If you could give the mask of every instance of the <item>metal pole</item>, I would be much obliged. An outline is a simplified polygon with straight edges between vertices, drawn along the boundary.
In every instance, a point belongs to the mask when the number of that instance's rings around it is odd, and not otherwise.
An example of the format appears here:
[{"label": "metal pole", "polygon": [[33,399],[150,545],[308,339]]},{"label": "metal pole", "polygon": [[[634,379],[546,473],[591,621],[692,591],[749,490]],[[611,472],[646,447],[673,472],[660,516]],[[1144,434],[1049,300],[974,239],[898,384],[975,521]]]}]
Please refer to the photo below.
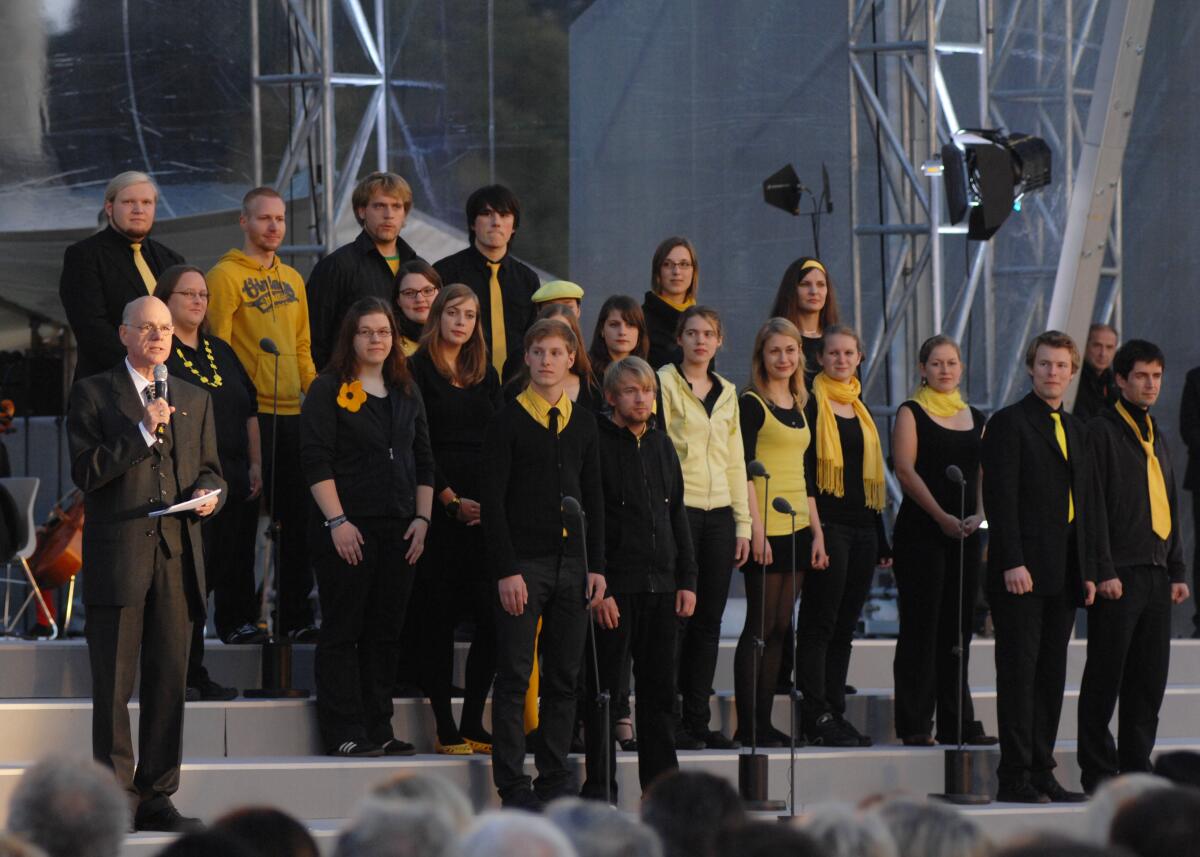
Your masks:
[{"label": "metal pole", "polygon": [[494,184],[496,180],[495,165],[495,111],[494,88],[494,0],[488,0],[487,7],[487,53],[488,75],[488,138],[489,160],[489,183]]},{"label": "metal pole", "polygon": [[261,95],[258,79],[260,72],[260,28],[258,0],[250,0],[250,40],[251,44],[250,65],[251,90],[253,181],[255,187],[261,186],[263,181],[263,171]]},{"label": "metal pole", "polygon": [[375,20],[377,49],[380,59],[380,94],[376,119],[377,168],[381,173],[389,170],[389,155],[387,95],[389,88],[390,58],[386,52],[385,5],[384,0],[375,0]]},{"label": "metal pole", "polygon": [[332,81],[334,54],[332,16],[332,0],[319,0],[320,8],[321,72],[322,100],[322,138],[321,142],[322,162],[321,182],[322,194],[323,243],[327,254],[336,248],[335,198],[336,166],[334,92]]}]

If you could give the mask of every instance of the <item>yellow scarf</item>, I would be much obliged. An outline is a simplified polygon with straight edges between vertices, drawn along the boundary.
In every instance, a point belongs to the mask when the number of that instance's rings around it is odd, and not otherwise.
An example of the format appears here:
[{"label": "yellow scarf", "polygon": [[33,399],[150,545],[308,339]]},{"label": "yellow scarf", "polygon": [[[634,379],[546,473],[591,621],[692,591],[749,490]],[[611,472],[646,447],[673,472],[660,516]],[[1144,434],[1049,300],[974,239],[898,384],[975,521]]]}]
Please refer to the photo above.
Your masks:
[{"label": "yellow scarf", "polygon": [[1147,478],[1151,515],[1152,529],[1159,538],[1166,540],[1171,532],[1171,514],[1164,476],[1153,446],[1154,437],[1153,430],[1153,423],[1147,419],[1148,439],[1143,439],[1140,429],[1120,400],[1115,405],[1116,411],[1133,431],[1147,458]]},{"label": "yellow scarf", "polygon": [[662,293],[656,293],[660,300],[677,311],[682,312],[694,305],[696,301],[694,296],[682,302],[677,302],[671,299],[666,295]]},{"label": "yellow scarf", "polygon": [[556,407],[559,411],[560,416],[556,432],[560,435],[569,422],[572,414],[572,402],[564,391],[556,404],[552,405],[532,390],[532,386],[528,386],[516,397],[516,401],[523,407],[530,416],[544,428],[549,429],[549,412],[552,407]]},{"label": "yellow scarf", "polygon": [[941,417],[951,417],[967,406],[957,388],[950,393],[941,393],[935,390],[927,384],[923,384],[911,395],[911,400],[917,402],[929,414]]},{"label": "yellow scarf", "polygon": [[836,418],[830,403],[852,404],[861,427],[864,443],[863,468],[864,491],[868,508],[878,511],[883,509],[885,500],[885,482],[882,451],[876,426],[860,397],[861,385],[855,376],[845,382],[838,382],[821,371],[813,380],[812,391],[817,403],[817,482],[819,490],[840,497],[844,496],[844,462]]}]

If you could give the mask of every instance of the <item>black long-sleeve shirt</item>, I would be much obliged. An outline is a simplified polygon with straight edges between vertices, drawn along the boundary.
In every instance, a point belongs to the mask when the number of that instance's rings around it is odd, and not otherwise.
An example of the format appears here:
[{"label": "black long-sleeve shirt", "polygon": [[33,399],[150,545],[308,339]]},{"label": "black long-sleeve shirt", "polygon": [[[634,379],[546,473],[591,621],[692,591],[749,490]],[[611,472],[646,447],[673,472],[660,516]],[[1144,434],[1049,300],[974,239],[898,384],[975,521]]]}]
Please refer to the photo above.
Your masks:
[{"label": "black long-sleeve shirt", "polygon": [[589,572],[605,573],[604,499],[600,471],[596,418],[584,408],[573,408],[570,420],[557,437],[532,418],[517,401],[510,401],[488,423],[483,449],[483,474],[481,496],[481,518],[488,555],[496,580],[521,572],[521,560],[558,555],[581,557],[583,545],[573,526],[567,527],[568,535],[564,537],[563,497],[570,496],[579,500],[587,519],[587,555]]},{"label": "black long-sleeve shirt", "polygon": [[[1107,408],[1090,421],[1088,439],[1096,486],[1104,502],[1095,504],[1089,522],[1094,529],[1095,573],[1100,581],[1117,577],[1116,569],[1133,566],[1157,566],[1167,571],[1172,582],[1184,582],[1186,570],[1180,533],[1182,522],[1179,515],[1173,469],[1169,450],[1155,423],[1153,444],[1166,484],[1171,516],[1171,532],[1165,541],[1153,533],[1147,477],[1147,458],[1139,440],[1114,408]],[[1147,412],[1125,401],[1125,408],[1139,425],[1145,438],[1148,421],[1153,419]]]}]

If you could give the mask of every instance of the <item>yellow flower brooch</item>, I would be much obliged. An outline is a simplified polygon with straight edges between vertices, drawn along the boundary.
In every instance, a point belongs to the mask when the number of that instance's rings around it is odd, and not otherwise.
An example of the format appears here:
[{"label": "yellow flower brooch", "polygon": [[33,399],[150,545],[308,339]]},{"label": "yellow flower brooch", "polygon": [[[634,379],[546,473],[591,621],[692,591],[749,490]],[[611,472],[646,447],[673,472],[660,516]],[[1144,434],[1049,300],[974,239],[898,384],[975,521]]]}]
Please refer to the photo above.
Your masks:
[{"label": "yellow flower brooch", "polygon": [[366,399],[366,394],[360,381],[356,379],[352,382],[344,383],[340,387],[337,399],[337,404],[351,413],[357,413]]}]

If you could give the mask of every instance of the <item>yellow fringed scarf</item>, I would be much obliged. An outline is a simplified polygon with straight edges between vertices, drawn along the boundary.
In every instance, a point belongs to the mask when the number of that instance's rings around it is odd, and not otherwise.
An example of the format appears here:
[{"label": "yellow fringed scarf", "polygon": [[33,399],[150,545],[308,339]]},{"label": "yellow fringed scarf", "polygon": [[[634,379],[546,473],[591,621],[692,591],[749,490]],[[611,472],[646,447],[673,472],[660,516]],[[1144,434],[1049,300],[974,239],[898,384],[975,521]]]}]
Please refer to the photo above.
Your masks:
[{"label": "yellow fringed scarf", "polygon": [[967,407],[957,388],[950,393],[940,393],[927,384],[922,384],[910,398],[917,403],[929,414],[941,417],[950,417]]},{"label": "yellow fringed scarf", "polygon": [[812,391],[817,403],[816,451],[817,455],[817,484],[820,491],[840,497],[845,496],[844,477],[845,467],[836,418],[830,403],[851,404],[860,424],[864,440],[863,475],[866,506],[879,512],[884,506],[886,493],[882,451],[876,426],[860,397],[861,385],[856,376],[845,382],[838,382],[821,371],[813,380]]}]

